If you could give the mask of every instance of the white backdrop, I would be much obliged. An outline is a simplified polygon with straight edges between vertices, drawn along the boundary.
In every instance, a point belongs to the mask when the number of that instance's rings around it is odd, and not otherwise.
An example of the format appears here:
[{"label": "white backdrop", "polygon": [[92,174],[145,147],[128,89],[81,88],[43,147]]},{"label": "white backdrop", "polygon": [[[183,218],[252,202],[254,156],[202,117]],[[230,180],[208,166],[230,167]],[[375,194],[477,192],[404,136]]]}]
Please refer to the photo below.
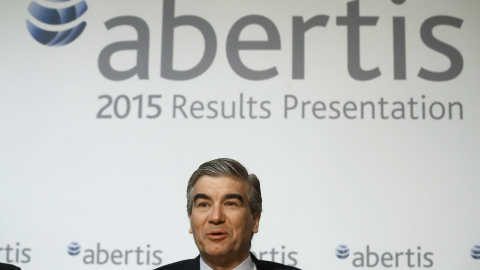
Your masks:
[{"label": "white backdrop", "polygon": [[[254,237],[252,249],[258,256],[304,269],[328,269],[383,268],[479,269],[480,263],[472,255],[480,241],[479,124],[480,4],[474,0],[457,1],[437,0],[408,1],[360,0],[360,16],[378,17],[375,26],[360,26],[360,68],[366,71],[378,68],[382,75],[362,81],[352,77],[348,70],[348,41],[353,42],[355,26],[338,25],[352,1],[238,1],[175,1],[175,16],[191,15],[207,21],[215,32],[216,46],[214,61],[198,76],[184,81],[161,77],[162,35],[165,15],[163,1],[86,1],[89,10],[72,22],[53,26],[36,20],[28,8],[32,1],[5,0],[1,2],[0,19],[0,262],[14,263],[24,269],[151,269],[177,260],[195,257],[198,253],[188,229],[185,194],[187,179],[202,162],[220,157],[230,157],[240,161],[261,180],[264,204],[259,233]],[[278,74],[267,79],[253,80],[240,76],[230,66],[227,54],[227,37],[233,26],[242,17],[258,15],[271,21],[279,33],[279,49],[240,51],[241,62],[251,70],[277,69]],[[142,65],[149,78],[131,77],[114,81],[103,75],[98,64],[101,51],[111,44],[140,39],[134,27],[122,25],[107,29],[105,22],[123,16],[132,16],[146,23],[148,40]],[[204,37],[197,28],[189,26],[174,27],[173,69],[186,71],[198,64],[205,51]],[[300,79],[292,78],[293,17],[302,17],[304,22],[317,15],[325,15],[328,20],[325,27],[316,26],[305,33],[305,77]],[[67,29],[84,21],[88,24],[79,37],[64,46],[46,46],[36,41],[26,28],[27,19],[45,30]],[[448,45],[441,53],[422,41],[421,28],[428,18],[446,16],[462,22],[459,27],[441,23],[433,29],[434,42]],[[405,21],[405,78],[394,77],[394,46],[401,46],[401,30],[394,40],[393,20]],[[127,70],[137,65],[137,50],[115,52],[109,60],[114,71]],[[462,70],[452,78],[434,82],[417,76],[422,68],[434,72],[447,72],[453,64],[461,64],[452,51],[460,52]],[[266,29],[253,24],[241,31],[240,40],[264,41],[268,39]],[[43,6],[60,9],[81,1],[61,2],[34,0]],[[348,246],[349,256],[342,260],[334,254],[339,244]],[[67,249],[73,250],[73,241],[81,247],[78,256],[69,255]],[[235,102],[235,117],[222,117],[222,101],[228,116]],[[146,118],[157,113],[155,105],[162,107],[160,117]],[[180,112],[181,96],[185,99],[184,115]],[[100,96],[109,96],[113,102],[101,113],[109,98]],[[371,110],[367,102],[375,104],[375,115]],[[359,108],[366,103],[363,118]],[[297,99],[297,108],[293,108],[293,97]],[[112,118],[97,118],[99,113]],[[131,106],[128,115],[126,98]]]}]

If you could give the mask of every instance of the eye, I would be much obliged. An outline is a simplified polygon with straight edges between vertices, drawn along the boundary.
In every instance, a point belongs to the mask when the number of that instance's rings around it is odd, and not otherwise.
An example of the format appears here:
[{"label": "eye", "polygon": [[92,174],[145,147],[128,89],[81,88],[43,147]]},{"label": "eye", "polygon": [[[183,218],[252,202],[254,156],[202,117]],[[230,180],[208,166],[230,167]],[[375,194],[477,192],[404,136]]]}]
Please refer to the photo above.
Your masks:
[{"label": "eye", "polygon": [[204,202],[202,202],[198,204],[198,207],[203,208],[208,206],[208,203]]},{"label": "eye", "polygon": [[227,204],[225,205],[230,206],[237,206],[238,204],[232,201],[229,201],[225,203]]}]

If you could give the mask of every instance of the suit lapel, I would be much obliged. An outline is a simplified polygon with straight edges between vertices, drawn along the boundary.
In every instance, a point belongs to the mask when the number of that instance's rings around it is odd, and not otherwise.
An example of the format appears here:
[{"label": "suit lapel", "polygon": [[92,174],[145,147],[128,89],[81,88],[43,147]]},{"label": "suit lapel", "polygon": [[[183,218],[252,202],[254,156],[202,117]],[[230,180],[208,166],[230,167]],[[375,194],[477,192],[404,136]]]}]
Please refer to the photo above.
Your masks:
[{"label": "suit lapel", "polygon": [[189,269],[196,270],[200,270],[200,255],[199,255],[192,261],[193,262],[184,269],[187,270],[191,270]]},{"label": "suit lapel", "polygon": [[257,270],[273,270],[273,268],[269,267],[270,266],[264,264],[260,261],[251,253],[251,255],[252,261],[253,261],[255,265]]}]

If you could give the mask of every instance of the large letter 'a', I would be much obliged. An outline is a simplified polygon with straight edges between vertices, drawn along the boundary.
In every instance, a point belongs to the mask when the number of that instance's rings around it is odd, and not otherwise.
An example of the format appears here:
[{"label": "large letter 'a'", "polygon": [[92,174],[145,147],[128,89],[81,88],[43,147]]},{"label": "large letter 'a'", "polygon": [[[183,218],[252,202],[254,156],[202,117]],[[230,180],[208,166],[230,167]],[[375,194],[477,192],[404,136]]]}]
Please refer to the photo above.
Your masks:
[{"label": "large letter 'a'", "polygon": [[[148,79],[149,42],[149,30],[147,25],[141,18],[130,16],[123,16],[121,17],[117,17],[110,20],[105,23],[107,30],[119,26],[132,26],[136,31],[138,36],[138,40],[130,40],[115,42],[105,47],[100,53],[98,60],[98,67],[103,76],[111,80],[118,81],[125,80],[137,75],[141,79]],[[131,68],[127,70],[117,70],[113,68],[111,61],[112,57],[116,52],[131,51],[136,52],[136,64]]]}]

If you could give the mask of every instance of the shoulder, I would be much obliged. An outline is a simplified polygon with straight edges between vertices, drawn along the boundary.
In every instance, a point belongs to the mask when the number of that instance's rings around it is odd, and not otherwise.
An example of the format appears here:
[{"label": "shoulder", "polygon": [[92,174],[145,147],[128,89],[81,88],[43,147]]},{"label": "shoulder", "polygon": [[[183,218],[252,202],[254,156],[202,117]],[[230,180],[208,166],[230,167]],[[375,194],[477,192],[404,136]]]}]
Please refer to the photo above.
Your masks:
[{"label": "shoulder", "polygon": [[295,267],[289,266],[274,262],[268,261],[259,260],[252,256],[252,258],[254,262],[257,267],[257,270],[301,270]]},{"label": "shoulder", "polygon": [[160,267],[153,270],[181,270],[183,269],[188,270],[192,270],[199,269],[199,257],[196,257],[198,258],[180,261],[163,266]]},{"label": "shoulder", "polygon": [[20,270],[20,268],[10,264],[0,263],[0,269],[9,270]]}]

